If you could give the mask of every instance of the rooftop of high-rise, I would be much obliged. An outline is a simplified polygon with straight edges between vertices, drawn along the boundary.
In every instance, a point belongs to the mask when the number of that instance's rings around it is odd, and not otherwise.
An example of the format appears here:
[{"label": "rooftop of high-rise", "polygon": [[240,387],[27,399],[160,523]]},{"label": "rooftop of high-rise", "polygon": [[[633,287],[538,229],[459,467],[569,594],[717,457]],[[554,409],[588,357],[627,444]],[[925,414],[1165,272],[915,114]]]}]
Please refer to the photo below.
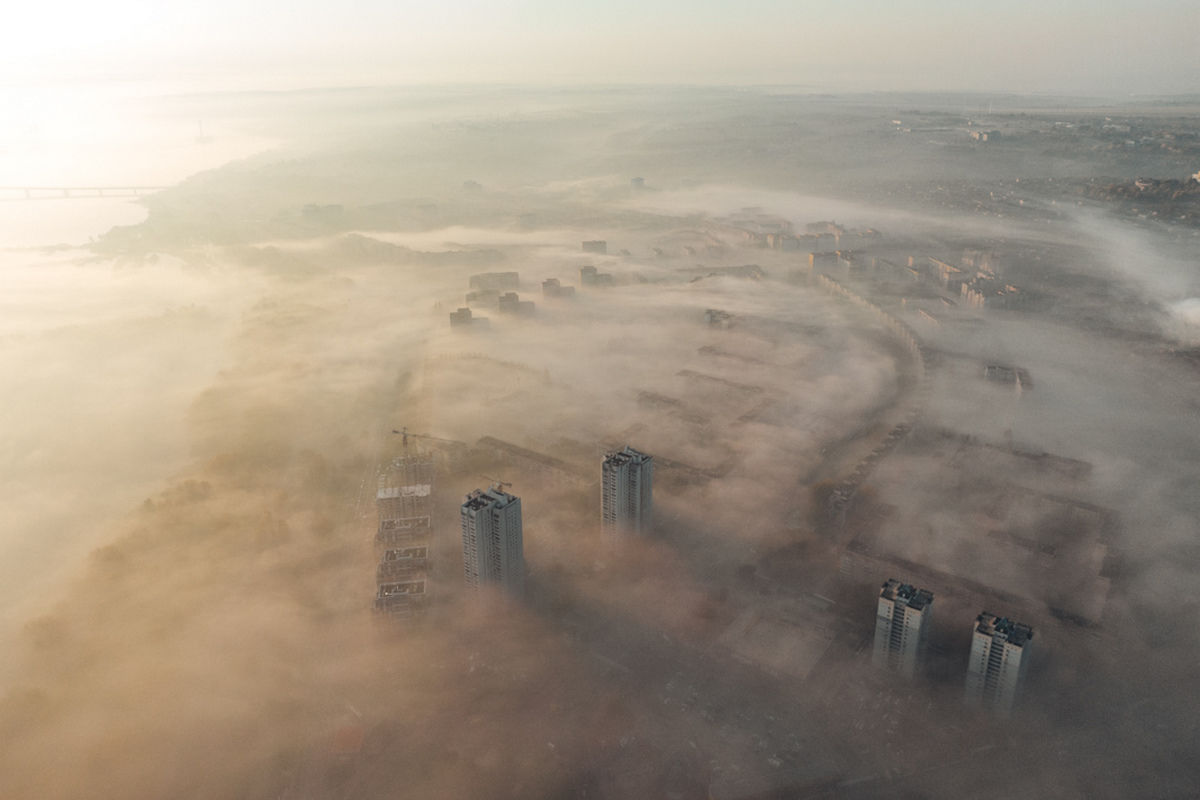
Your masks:
[{"label": "rooftop of high-rise", "polygon": [[486,490],[476,489],[466,496],[463,508],[471,510],[479,510],[498,503],[502,505],[506,505],[517,498],[513,495],[509,494],[498,488],[492,487]]},{"label": "rooftop of high-rise", "polygon": [[605,462],[619,465],[633,461],[643,461],[652,457],[642,453],[627,445],[622,450],[610,452],[605,455]]},{"label": "rooftop of high-rise", "polygon": [[1011,620],[1005,617],[997,617],[987,612],[983,612],[977,618],[976,632],[1002,639],[1015,646],[1022,647],[1033,638],[1033,629],[1028,625]]},{"label": "rooftop of high-rise", "polygon": [[881,587],[881,597],[894,601],[898,599],[903,600],[907,606],[916,610],[921,610],[932,604],[934,598],[932,592],[924,589],[920,589],[909,584],[903,583],[896,579],[889,579]]}]

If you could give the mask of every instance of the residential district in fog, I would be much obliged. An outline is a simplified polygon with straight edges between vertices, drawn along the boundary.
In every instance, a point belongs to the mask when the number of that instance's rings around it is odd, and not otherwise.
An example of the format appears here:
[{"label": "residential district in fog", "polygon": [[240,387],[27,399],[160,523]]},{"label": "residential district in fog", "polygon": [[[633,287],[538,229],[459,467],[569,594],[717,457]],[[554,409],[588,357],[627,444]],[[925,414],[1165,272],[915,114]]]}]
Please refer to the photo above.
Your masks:
[{"label": "residential district in fog", "polygon": [[190,177],[37,183],[31,177],[0,191],[28,232],[41,214],[81,215],[71,231],[5,251],[3,476],[10,496],[1,572],[12,597],[2,618],[0,796],[7,798],[825,798],[1194,797],[1200,794],[1197,590],[1200,459],[1200,126],[1194,98],[1109,101],[980,94],[822,94],[785,88],[377,88],[176,96],[140,101],[140,119],[198,165]]}]

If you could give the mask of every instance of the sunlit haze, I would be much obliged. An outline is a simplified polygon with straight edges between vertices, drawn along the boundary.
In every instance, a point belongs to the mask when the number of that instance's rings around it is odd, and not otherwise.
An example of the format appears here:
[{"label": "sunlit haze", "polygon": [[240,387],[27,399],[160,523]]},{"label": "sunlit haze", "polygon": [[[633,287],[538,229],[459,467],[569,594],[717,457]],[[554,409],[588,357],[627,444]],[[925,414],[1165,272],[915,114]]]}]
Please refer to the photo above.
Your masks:
[{"label": "sunlit haze", "polygon": [[1015,2],[980,4],[934,0],[897,4],[869,0],[798,2],[751,0],[744,2],[553,2],[546,0],[420,3],[373,0],[347,5],[314,0],[250,2],[161,3],[146,1],[18,3],[0,33],[0,82],[16,83],[97,78],[188,83],[235,88],[382,83],[793,84],[824,91],[951,90],[1081,93],[1105,96],[1193,91],[1200,83],[1200,21],[1196,4],[1185,0],[1150,0],[1146,2]]},{"label": "sunlit haze", "polygon": [[1127,800],[1200,798],[1200,8],[1196,1],[1090,2],[587,0],[76,2],[10,2],[0,29],[0,800],[765,800]]}]

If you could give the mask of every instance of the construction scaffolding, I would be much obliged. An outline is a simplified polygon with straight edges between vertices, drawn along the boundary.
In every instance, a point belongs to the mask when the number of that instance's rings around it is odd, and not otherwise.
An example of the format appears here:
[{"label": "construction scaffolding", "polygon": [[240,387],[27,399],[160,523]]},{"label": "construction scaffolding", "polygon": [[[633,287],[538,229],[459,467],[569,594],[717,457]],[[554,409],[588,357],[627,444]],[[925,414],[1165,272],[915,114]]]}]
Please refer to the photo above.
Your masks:
[{"label": "construction scaffolding", "polygon": [[427,604],[427,578],[422,572],[398,581],[392,581],[378,585],[375,603],[375,611],[399,617],[411,617],[423,611]]},{"label": "construction scaffolding", "polygon": [[432,454],[414,451],[392,461],[379,475],[376,497],[379,525],[376,537],[376,544],[391,546],[411,541],[414,535],[428,535],[431,517],[434,462]]},{"label": "construction scaffolding", "polygon": [[414,570],[424,571],[428,565],[428,547],[423,545],[396,549],[390,549],[386,551],[381,559],[377,568],[377,583],[381,584],[413,574]]},{"label": "construction scaffolding", "polygon": [[406,618],[420,612],[427,606],[430,565],[429,558],[432,524],[432,496],[435,470],[433,455],[409,444],[406,435],[403,455],[392,460],[380,473],[377,484],[376,501],[378,524],[375,540],[376,546],[384,548],[376,570],[375,611]]}]

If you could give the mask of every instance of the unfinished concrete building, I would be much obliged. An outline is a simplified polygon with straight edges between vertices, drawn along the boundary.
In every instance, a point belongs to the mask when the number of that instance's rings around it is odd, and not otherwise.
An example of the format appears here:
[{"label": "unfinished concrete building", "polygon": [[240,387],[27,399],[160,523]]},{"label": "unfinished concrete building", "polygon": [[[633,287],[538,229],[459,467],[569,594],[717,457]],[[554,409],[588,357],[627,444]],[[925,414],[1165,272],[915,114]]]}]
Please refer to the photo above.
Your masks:
[{"label": "unfinished concrete building", "polygon": [[408,617],[422,612],[428,604],[427,581],[424,573],[414,573],[402,578],[378,585],[374,606],[376,611],[399,617]]},{"label": "unfinished concrete building", "polygon": [[417,539],[427,539],[431,518],[432,488],[434,473],[434,460],[432,454],[413,452],[392,461],[379,477],[376,498],[379,523],[376,539],[377,544],[389,546],[412,543]]},{"label": "unfinished concrete building", "polygon": [[407,616],[418,612],[426,606],[428,597],[428,559],[431,533],[434,462],[432,454],[410,449],[406,443],[406,454],[394,459],[379,476],[376,495],[378,526],[375,540],[377,545],[386,548],[377,567],[375,609],[392,615]]},{"label": "unfinished concrete building", "polygon": [[429,547],[425,545],[396,548],[386,550],[377,567],[377,583],[381,584],[413,575],[416,571],[423,572],[428,569],[428,557]]}]

